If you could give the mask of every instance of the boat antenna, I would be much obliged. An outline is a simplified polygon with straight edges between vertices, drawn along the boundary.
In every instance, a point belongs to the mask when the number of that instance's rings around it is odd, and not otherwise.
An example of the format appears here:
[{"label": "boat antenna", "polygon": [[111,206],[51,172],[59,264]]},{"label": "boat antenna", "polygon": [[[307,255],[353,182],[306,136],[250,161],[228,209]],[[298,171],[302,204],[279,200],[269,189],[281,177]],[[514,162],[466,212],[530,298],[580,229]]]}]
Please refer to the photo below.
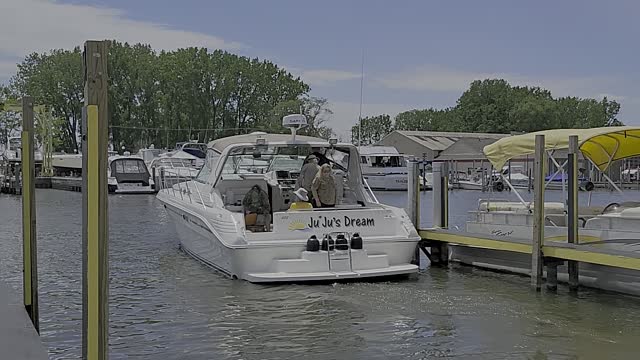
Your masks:
[{"label": "boat antenna", "polygon": [[360,90],[360,98],[359,111],[358,132],[358,146],[361,147],[362,145],[362,134],[361,129],[362,121],[362,117],[363,95],[363,91],[364,69],[364,49],[362,49],[361,73]]}]

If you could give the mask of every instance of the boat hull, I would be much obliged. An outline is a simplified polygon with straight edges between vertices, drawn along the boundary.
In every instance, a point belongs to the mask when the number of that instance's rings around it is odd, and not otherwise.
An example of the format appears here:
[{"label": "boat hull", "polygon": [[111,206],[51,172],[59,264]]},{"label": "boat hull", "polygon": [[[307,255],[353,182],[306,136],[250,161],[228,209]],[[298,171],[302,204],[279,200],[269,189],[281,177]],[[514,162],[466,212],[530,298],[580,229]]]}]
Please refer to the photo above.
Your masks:
[{"label": "boat hull", "polygon": [[[331,281],[374,278],[412,274],[418,272],[418,266],[411,264],[419,237],[404,238],[363,238],[364,247],[360,250],[348,249],[339,254],[335,251],[306,251],[306,238],[291,240],[249,241],[233,246],[228,246],[218,233],[207,224],[207,219],[181,204],[164,200],[166,210],[175,225],[181,248],[189,255],[207,265],[232,278],[243,279],[252,282],[288,282]],[[227,237],[231,234],[227,232],[221,235]]]},{"label": "boat hull", "polygon": [[408,184],[408,178],[407,174],[384,174],[380,175],[372,174],[365,174],[364,176],[370,188],[374,190],[393,191],[406,191]]}]

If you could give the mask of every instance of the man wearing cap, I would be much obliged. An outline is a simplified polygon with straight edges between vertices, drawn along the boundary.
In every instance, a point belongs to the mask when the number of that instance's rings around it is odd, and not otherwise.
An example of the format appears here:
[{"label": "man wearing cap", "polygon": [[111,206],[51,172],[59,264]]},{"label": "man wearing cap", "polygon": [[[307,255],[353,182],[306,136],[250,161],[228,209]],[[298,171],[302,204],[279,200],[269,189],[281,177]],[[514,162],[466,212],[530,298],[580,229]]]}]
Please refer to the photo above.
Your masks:
[{"label": "man wearing cap", "polygon": [[318,164],[318,158],[313,154],[308,156],[305,163],[302,168],[299,176],[296,183],[296,188],[304,188],[309,194],[311,191],[312,183],[318,172],[320,168]]}]

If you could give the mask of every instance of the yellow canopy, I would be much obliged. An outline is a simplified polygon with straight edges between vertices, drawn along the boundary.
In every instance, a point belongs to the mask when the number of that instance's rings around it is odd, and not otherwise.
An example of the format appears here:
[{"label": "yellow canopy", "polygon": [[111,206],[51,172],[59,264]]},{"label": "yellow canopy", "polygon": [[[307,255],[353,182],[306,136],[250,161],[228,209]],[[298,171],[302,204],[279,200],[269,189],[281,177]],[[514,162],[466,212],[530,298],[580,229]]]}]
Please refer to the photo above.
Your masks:
[{"label": "yellow canopy", "polygon": [[585,157],[589,159],[602,171],[606,170],[611,161],[618,160],[640,155],[640,127],[626,126],[607,127],[584,129],[561,129],[547,130],[520,135],[506,137],[484,147],[483,151],[485,155],[495,168],[500,169],[511,159],[535,153],[535,135],[545,135],[545,150],[567,149],[569,144],[569,136],[577,134],[579,147]]}]

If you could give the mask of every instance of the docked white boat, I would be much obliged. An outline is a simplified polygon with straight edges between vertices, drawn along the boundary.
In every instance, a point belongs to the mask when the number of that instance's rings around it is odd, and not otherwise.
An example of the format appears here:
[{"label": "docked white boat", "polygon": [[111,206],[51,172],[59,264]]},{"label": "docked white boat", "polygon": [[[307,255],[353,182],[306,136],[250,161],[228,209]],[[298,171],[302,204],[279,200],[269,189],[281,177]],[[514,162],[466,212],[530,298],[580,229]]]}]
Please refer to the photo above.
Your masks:
[{"label": "docked white boat", "polygon": [[479,190],[477,191],[483,190],[483,186],[482,182],[478,181],[470,180],[458,180],[457,182],[457,186],[459,189],[468,190]]},{"label": "docked white boat", "polygon": [[[596,246],[614,251],[636,252],[640,254],[640,203],[612,203],[605,206],[587,206],[579,209],[579,243],[588,246]],[[602,171],[606,170],[612,161],[640,155],[640,127],[609,127],[605,128],[574,130],[551,130],[542,132],[546,138],[547,151],[551,154],[552,150],[568,148],[568,135],[578,135],[580,148],[585,158]],[[480,200],[478,209],[471,213],[472,219],[466,223],[466,232],[510,239],[531,239],[533,234],[533,204],[520,199],[516,202],[496,200]],[[451,246],[451,260],[483,267],[526,274],[530,271],[531,255],[502,251],[460,246]],[[640,272],[585,263],[580,265],[580,283],[588,286],[634,294],[640,294]],[[484,151],[490,161],[499,168],[511,157],[526,155],[533,149],[534,134],[525,134],[500,140],[494,144],[485,147]],[[566,242],[567,236],[567,221],[565,204],[561,202],[545,202],[545,242],[555,241]],[[560,266],[560,280],[567,278],[566,266]],[[503,177],[503,181],[511,187],[507,179]]]},{"label": "docked white boat", "polygon": [[[0,159],[10,163],[18,163],[22,161],[22,141],[20,137],[9,137],[7,143],[7,148],[0,153]],[[40,150],[36,148],[34,151],[34,160],[38,168],[43,160],[43,156]]]},{"label": "docked white boat", "polygon": [[[395,147],[385,146],[359,146],[362,173],[369,187],[374,190],[391,190],[406,191],[408,183],[408,174],[407,163],[408,157],[399,153]],[[430,182],[425,183],[428,177],[422,178],[421,176],[420,181],[421,185],[429,189],[432,187]]]},{"label": "docked white boat", "polygon": [[186,142],[181,142],[177,143],[175,148],[173,152],[185,152],[195,157],[196,159],[194,166],[198,168],[202,167],[204,163],[207,151],[207,144],[194,141],[188,141]]},{"label": "docked white boat", "polygon": [[[295,135],[296,128],[307,124],[303,115],[290,115],[283,119],[284,125],[292,128],[292,135],[258,133],[228,137],[209,143],[204,167],[195,179],[160,190],[157,196],[175,223],[181,246],[186,253],[231,277],[256,282],[284,282],[329,281],[404,275],[417,272],[417,266],[411,263],[419,237],[405,210],[378,203],[374,195],[366,190],[360,168],[360,158],[356,146],[315,138]],[[292,205],[296,181],[302,166],[300,159],[312,154],[332,167],[337,190],[335,207],[309,209]],[[265,210],[255,214],[245,210],[249,192],[260,193],[260,209]]]},{"label": "docked white boat", "polygon": [[126,194],[146,194],[155,193],[154,181],[152,178],[144,161],[141,157],[128,155],[126,151],[124,156],[118,155],[109,157],[108,171],[108,189],[109,193]]},{"label": "docked white boat", "polygon": [[148,168],[150,169],[152,174],[155,174],[166,184],[162,187],[168,187],[178,182],[189,181],[196,177],[200,170],[196,165],[200,160],[199,158],[186,152],[180,150],[178,151],[163,154],[155,158],[148,164]]}]

